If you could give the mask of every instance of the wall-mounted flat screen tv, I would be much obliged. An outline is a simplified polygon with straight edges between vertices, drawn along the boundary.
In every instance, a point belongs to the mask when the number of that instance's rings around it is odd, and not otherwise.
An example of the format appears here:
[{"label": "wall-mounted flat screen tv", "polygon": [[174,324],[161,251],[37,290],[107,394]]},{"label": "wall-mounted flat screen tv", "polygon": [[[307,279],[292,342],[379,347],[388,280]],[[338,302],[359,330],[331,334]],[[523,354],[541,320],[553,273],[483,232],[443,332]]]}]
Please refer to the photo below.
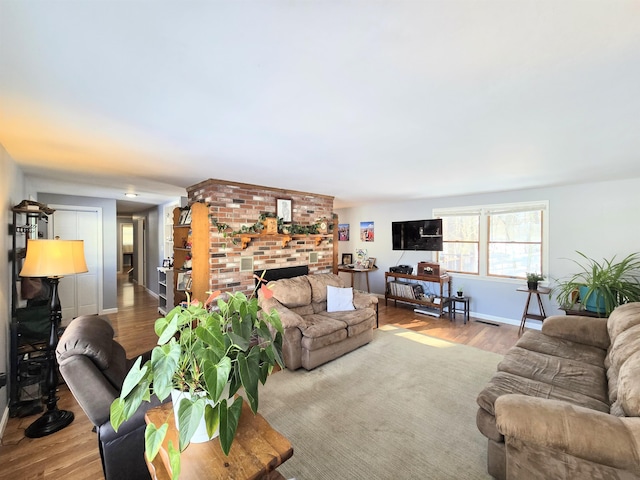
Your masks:
[{"label": "wall-mounted flat screen tv", "polygon": [[410,221],[392,222],[392,246],[393,250],[439,251],[443,249],[442,228],[442,219],[431,219],[427,220],[420,220]]}]

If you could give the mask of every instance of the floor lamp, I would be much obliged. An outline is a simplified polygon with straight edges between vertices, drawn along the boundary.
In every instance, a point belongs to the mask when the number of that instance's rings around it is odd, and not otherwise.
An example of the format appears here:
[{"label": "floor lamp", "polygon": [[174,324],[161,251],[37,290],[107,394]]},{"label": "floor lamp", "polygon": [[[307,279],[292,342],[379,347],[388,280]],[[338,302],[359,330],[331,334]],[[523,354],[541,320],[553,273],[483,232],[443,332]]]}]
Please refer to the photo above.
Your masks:
[{"label": "floor lamp", "polygon": [[60,325],[62,316],[58,288],[60,278],[70,275],[88,271],[84,255],[84,245],[82,240],[34,240],[28,239],[26,257],[20,273],[21,277],[46,277],[51,286],[50,311],[50,330],[46,354],[47,368],[46,387],[48,391],[47,402],[47,411],[26,429],[25,435],[30,438],[39,438],[56,432],[68,426],[74,419],[73,412],[58,409],[56,392],[58,384],[57,363],[55,356],[55,350],[58,340],[58,329]]}]

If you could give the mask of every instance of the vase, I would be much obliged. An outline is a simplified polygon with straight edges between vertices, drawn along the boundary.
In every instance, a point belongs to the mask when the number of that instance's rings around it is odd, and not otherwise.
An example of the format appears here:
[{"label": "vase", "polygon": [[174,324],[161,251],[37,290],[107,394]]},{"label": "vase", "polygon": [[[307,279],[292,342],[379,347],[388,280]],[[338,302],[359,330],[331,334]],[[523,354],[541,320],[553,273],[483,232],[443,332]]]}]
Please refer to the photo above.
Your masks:
[{"label": "vase", "polygon": [[600,314],[606,314],[606,305],[603,297],[599,294],[597,290],[594,290],[589,297],[585,303],[584,301],[589,287],[581,286],[580,289],[580,297],[583,304],[584,308],[588,311]]},{"label": "vase", "polygon": [[[192,443],[201,443],[206,442],[219,436],[219,429],[216,430],[210,438],[207,433],[205,418],[204,419],[204,414],[193,436],[190,441]],[[177,430],[180,431],[180,424],[178,416],[179,406],[179,402],[185,399],[191,399],[193,395],[189,392],[184,392],[174,389],[171,392],[171,396],[173,404],[175,423]],[[227,398],[229,385],[227,384],[224,390],[221,398]],[[211,400],[207,400],[206,402],[213,407],[216,404]],[[226,400],[229,407],[233,402],[233,398]],[[195,395],[204,396],[205,392],[199,392]]]}]

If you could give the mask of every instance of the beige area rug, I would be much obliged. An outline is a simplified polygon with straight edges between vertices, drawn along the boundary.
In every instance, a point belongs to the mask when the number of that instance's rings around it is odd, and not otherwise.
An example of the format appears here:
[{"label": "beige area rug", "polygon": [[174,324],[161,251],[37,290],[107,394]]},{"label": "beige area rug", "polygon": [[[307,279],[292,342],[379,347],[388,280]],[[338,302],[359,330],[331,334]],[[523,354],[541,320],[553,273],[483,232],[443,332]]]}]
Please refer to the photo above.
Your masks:
[{"label": "beige area rug", "polygon": [[475,398],[494,373],[501,356],[471,347],[452,343],[391,326],[385,326],[374,332],[374,339],[370,344],[309,372],[303,370],[277,372],[261,387],[259,411],[274,427],[291,441],[295,455],[277,470],[286,477],[299,480],[416,479],[489,479],[486,469],[486,439],[478,432],[475,422],[477,407]]}]

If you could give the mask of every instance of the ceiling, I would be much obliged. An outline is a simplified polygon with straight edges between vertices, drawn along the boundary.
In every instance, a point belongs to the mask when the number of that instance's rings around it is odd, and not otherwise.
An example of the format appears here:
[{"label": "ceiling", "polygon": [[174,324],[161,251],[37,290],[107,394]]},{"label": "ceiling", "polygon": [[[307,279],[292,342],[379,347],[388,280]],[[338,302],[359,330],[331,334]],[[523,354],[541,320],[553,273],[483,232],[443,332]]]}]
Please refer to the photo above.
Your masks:
[{"label": "ceiling", "polygon": [[131,204],[119,203],[119,209],[135,210],[186,194],[185,187],[212,178],[332,195],[337,208],[368,203],[497,191],[640,176],[640,1],[537,0],[329,1],[310,0],[206,1],[63,1],[0,0],[0,142],[38,191],[123,199],[125,190],[140,194]]}]

